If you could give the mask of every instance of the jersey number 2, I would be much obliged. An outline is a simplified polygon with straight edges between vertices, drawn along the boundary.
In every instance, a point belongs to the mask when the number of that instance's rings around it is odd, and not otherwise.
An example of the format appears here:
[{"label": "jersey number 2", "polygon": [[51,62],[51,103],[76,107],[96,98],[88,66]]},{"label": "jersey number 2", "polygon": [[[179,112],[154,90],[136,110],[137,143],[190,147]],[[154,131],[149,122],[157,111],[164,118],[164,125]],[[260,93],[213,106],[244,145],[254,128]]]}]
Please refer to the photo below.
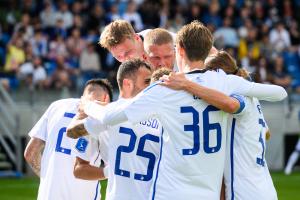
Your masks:
[{"label": "jersey number 2", "polygon": [[[55,150],[57,152],[63,153],[69,155],[71,154],[71,149],[65,148],[61,146],[64,134],[66,133],[66,127],[64,127],[60,129],[58,134]],[[72,113],[66,113],[68,112],[64,113],[64,117],[68,118],[72,118],[76,115]]]},{"label": "jersey number 2", "polygon": [[[154,154],[150,152],[144,151],[144,147],[147,140],[158,143],[159,142],[159,138],[160,137],[149,134],[145,134],[145,135],[141,137],[138,144],[137,151],[136,155],[141,157],[146,158],[149,160],[147,169],[147,173],[145,175],[136,173],[134,174],[134,178],[135,180],[148,181],[152,179],[155,162],[156,158]],[[117,149],[116,155],[115,170],[115,174],[121,176],[127,177],[130,178],[130,172],[126,170],[120,169],[121,158],[121,154],[124,153],[132,153],[135,148],[137,137],[133,130],[129,128],[121,127],[120,126],[119,133],[122,134],[126,134],[130,136],[130,138],[129,145],[127,146],[120,145]]]}]

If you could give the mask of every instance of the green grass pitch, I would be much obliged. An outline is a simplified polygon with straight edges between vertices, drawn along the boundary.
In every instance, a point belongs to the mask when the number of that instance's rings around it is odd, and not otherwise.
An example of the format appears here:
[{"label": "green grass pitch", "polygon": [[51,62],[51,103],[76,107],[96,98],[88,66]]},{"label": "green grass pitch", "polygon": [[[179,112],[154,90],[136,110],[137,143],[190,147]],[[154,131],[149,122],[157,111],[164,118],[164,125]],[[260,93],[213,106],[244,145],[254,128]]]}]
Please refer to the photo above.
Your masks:
[{"label": "green grass pitch", "polygon": [[[0,200],[35,200],[37,193],[39,180],[36,178],[6,179],[0,179]],[[273,181],[275,185],[278,195],[279,200],[294,200],[298,198],[300,199],[300,172],[293,172],[291,176],[286,176],[280,172],[273,172],[272,175]],[[106,181],[101,182],[102,188],[102,196],[104,196],[105,191]],[[104,198],[101,199],[104,200]]]}]

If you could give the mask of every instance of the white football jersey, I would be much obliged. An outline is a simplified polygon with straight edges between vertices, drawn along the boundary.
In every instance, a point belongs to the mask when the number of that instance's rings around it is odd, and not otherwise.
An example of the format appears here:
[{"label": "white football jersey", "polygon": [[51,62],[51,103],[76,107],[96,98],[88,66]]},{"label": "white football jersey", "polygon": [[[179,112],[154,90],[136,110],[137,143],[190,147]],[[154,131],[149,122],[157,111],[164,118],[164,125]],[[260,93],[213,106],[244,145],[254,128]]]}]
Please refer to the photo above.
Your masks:
[{"label": "white football jersey", "polygon": [[[66,128],[69,124],[77,111],[77,106],[79,102],[79,99],[65,99],[53,102],[40,119],[30,131],[29,136],[41,139],[41,140],[45,141],[45,147],[43,152],[41,164],[40,181],[38,196],[38,200],[79,200],[100,199],[99,186],[98,181],[89,181],[77,179],[73,176],[74,160],[73,153],[71,149],[75,145],[76,141],[66,136]],[[83,141],[80,147],[84,152],[88,144]]]},{"label": "white football jersey", "polygon": [[[160,145],[160,137],[162,128],[160,123],[156,118],[151,118],[144,121],[141,121],[135,125],[131,123],[127,122],[114,126],[108,127],[107,131],[100,133],[99,137],[100,145],[104,145],[107,150],[100,150],[100,153],[104,153],[105,155],[101,155],[108,166],[107,174],[108,182],[106,193],[106,200],[141,200],[151,198],[150,190],[155,178],[155,165],[159,159]],[[119,106],[128,102],[124,99],[119,99],[117,102],[111,103]],[[92,131],[93,127],[89,127],[87,122],[84,127],[93,135],[98,134]]]},{"label": "white football jersey", "polygon": [[266,146],[266,133],[268,129],[266,122],[263,115],[260,103],[256,98],[245,97],[245,108],[241,113],[233,116],[232,124],[229,126],[228,137],[228,147],[224,175],[226,190],[226,199],[229,200],[235,199],[250,200],[256,199],[257,200],[277,200],[277,194],[272,181],[265,158]]},{"label": "white football jersey", "polygon": [[[157,171],[151,196],[151,199],[165,200],[166,199],[178,200],[187,199],[191,200],[206,199],[215,200],[220,199],[220,192],[223,175],[225,158],[226,137],[228,118],[228,114],[223,112],[200,99],[184,91],[175,91],[159,85],[153,84],[136,97],[130,105],[126,107],[124,111],[129,121],[137,124],[140,120],[150,116],[158,117],[161,122],[164,129],[162,134],[161,149],[161,155],[157,167]],[[252,87],[252,83],[235,76],[228,76],[222,71],[217,72],[196,70],[187,74],[186,77],[197,83],[217,90],[229,95],[235,93],[246,94]]]}]

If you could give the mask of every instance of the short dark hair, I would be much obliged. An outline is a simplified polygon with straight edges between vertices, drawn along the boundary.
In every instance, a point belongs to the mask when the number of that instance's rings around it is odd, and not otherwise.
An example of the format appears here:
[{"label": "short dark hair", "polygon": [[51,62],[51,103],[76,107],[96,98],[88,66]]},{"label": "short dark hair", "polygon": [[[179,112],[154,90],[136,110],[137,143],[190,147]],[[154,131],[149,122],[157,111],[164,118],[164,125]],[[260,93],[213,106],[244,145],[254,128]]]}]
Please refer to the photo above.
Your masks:
[{"label": "short dark hair", "polygon": [[104,91],[108,93],[110,99],[110,103],[113,99],[113,91],[111,83],[106,79],[94,78],[96,79],[91,79],[86,82],[84,87],[84,91],[87,87],[87,86],[91,85],[92,86],[97,86],[101,87]]},{"label": "short dark hair", "polygon": [[123,86],[123,81],[125,78],[129,78],[133,80],[135,80],[137,71],[141,68],[144,67],[150,71],[151,71],[151,68],[149,64],[142,60],[138,59],[133,59],[122,63],[119,67],[117,74],[117,80],[120,90]]}]

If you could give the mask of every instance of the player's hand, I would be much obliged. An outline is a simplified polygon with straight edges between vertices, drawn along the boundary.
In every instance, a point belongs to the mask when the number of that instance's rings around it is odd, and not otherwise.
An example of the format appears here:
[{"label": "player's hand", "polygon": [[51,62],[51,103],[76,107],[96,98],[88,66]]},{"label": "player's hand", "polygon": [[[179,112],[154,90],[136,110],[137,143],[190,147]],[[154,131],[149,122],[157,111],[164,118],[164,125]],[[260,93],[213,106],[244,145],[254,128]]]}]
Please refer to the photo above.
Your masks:
[{"label": "player's hand", "polygon": [[85,128],[83,123],[82,120],[74,119],[67,128],[67,136],[71,138],[76,139],[80,137],[88,135],[88,133]]},{"label": "player's hand", "polygon": [[268,129],[266,133],[266,140],[269,140],[271,136],[271,133],[269,129]]},{"label": "player's hand", "polygon": [[159,84],[170,88],[176,90],[185,90],[187,83],[190,80],[187,80],[184,73],[178,72],[172,72],[168,75],[165,75],[159,79],[163,82],[159,83]]}]

